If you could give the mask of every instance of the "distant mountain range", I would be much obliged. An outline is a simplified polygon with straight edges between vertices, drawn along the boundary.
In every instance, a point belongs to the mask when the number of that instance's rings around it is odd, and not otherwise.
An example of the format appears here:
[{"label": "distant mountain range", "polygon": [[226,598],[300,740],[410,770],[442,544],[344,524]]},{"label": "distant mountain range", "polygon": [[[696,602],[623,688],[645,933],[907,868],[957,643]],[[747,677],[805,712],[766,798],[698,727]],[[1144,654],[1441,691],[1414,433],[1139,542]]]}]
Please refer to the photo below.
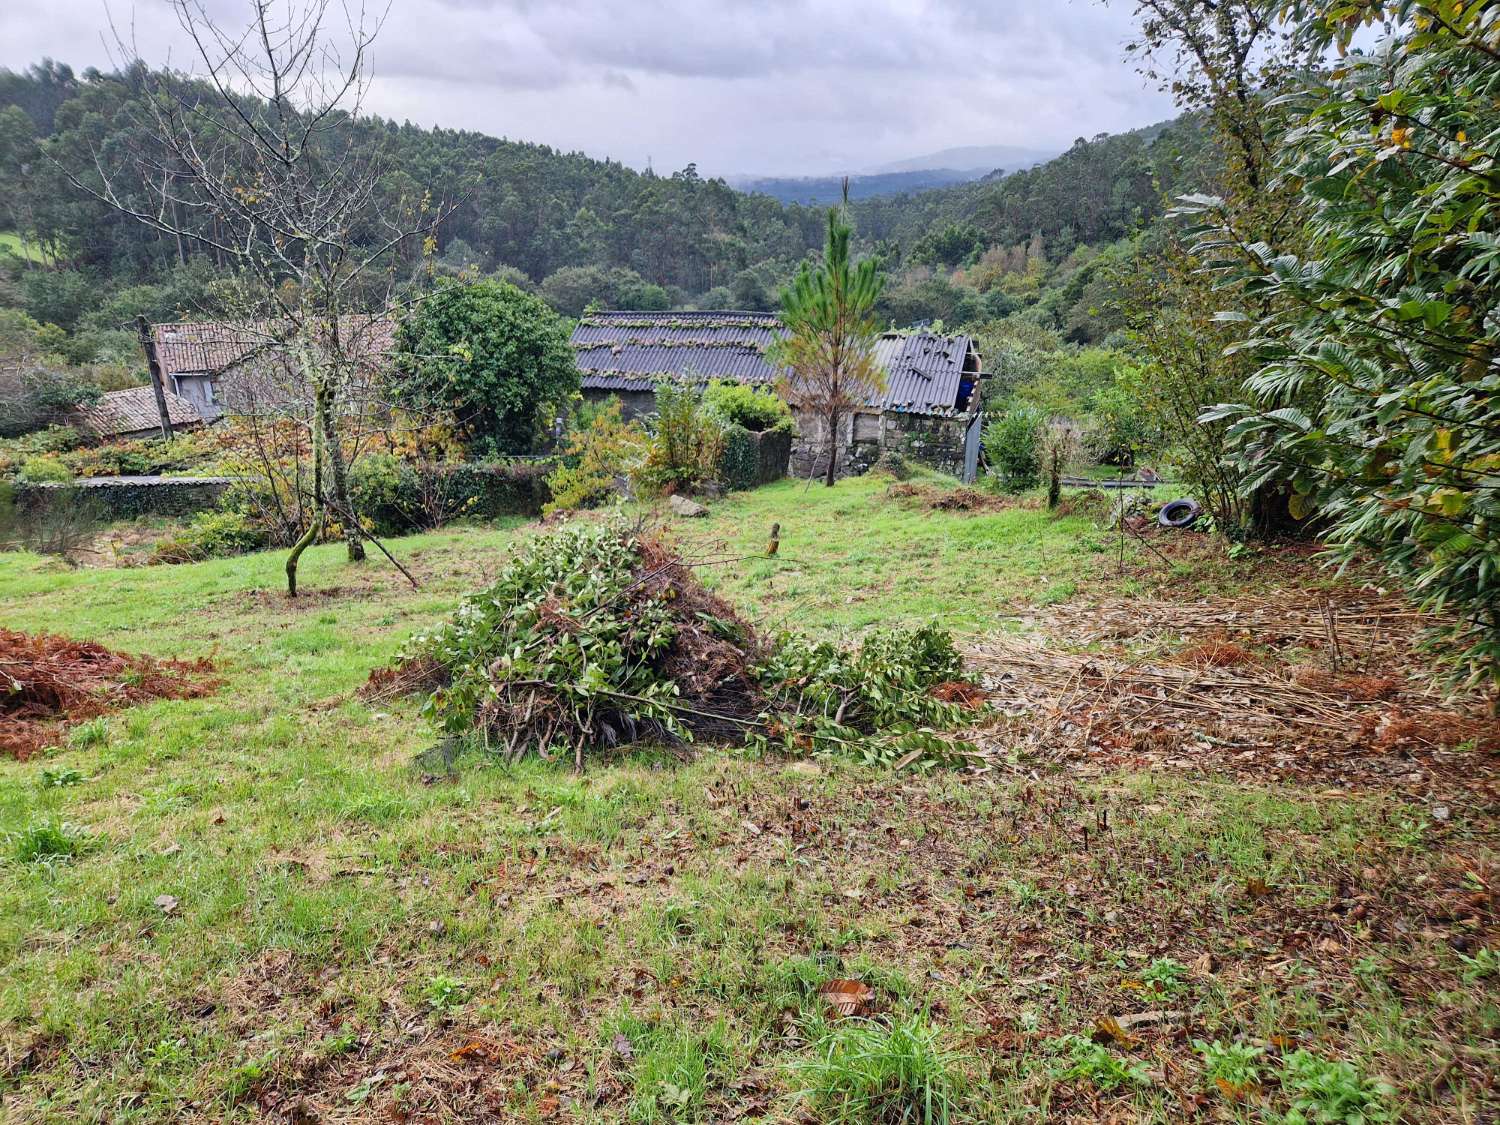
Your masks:
[{"label": "distant mountain range", "polygon": [[[859,199],[911,193],[979,180],[998,170],[1010,172],[1040,164],[1058,155],[1056,151],[1000,145],[951,148],[849,173],[851,199]],[[769,195],[784,203],[822,205],[837,202],[841,195],[843,175],[797,177],[744,174],[725,177],[730,186],[742,192]]]}]

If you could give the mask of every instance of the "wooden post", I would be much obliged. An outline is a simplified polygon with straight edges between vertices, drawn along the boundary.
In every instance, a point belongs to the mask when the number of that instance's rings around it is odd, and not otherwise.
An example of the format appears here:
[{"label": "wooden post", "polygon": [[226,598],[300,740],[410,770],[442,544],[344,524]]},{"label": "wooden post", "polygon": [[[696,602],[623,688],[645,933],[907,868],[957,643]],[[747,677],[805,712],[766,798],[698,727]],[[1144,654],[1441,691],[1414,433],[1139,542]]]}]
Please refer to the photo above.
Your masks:
[{"label": "wooden post", "polygon": [[166,440],[171,440],[173,433],[160,364],[154,340],[148,323],[144,315],[139,315],[136,320],[140,339],[146,358],[159,415],[162,437]]}]

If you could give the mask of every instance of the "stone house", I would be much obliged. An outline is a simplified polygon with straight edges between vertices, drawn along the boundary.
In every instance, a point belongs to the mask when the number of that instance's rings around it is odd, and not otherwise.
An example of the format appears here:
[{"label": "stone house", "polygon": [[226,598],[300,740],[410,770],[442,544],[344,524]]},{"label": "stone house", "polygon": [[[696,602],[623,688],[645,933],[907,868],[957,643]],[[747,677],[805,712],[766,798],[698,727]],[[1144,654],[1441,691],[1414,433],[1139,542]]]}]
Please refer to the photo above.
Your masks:
[{"label": "stone house", "polygon": [[[886,387],[843,421],[834,448],[839,476],[864,473],[884,452],[898,453],[970,482],[977,474],[981,417],[979,408],[982,361],[972,338],[919,331],[884,333],[876,344],[876,357],[886,374]],[[571,334],[585,398],[598,401],[617,396],[629,417],[653,411],[655,384],[667,379],[704,384],[713,379],[767,386],[777,383],[782,373],[765,359],[765,348],[784,330],[775,314],[737,311],[648,312],[623,310],[588,313]],[[789,469],[796,476],[813,476],[825,468],[830,445],[821,421],[799,410]]]}]

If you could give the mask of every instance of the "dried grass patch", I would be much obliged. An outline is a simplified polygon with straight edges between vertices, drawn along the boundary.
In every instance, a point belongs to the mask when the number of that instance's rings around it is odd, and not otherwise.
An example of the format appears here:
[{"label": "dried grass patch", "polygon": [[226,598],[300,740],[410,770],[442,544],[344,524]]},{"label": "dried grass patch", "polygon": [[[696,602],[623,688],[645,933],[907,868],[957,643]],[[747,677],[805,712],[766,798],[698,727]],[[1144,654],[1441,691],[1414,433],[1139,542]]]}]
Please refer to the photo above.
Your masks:
[{"label": "dried grass patch", "polygon": [[194,698],[208,694],[218,686],[212,662],[205,658],[194,661],[164,660],[116,652],[98,644],[51,635],[0,629],[0,750],[23,761],[48,745],[55,745],[71,724],[150,700]]}]

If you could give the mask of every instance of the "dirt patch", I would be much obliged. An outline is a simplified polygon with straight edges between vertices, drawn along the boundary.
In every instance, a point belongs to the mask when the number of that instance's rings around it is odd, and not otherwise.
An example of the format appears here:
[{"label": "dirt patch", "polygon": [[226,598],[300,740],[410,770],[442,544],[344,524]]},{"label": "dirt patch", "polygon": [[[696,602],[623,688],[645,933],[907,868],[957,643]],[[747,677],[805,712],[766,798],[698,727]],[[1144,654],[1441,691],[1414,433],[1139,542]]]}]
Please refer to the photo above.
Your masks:
[{"label": "dirt patch", "polygon": [[1000,637],[978,645],[969,658],[1007,718],[981,740],[992,749],[1023,747],[1029,755],[1092,774],[1111,768],[1209,769],[1271,779],[1392,788],[1414,795],[1449,797],[1471,785],[1486,800],[1500,800],[1500,725],[1480,695],[1447,697],[1433,687],[1433,668],[1418,643],[1432,617],[1377,591],[1345,586],[1313,591],[1284,589],[1240,597],[1178,602],[1142,599],[1056,606],[1038,625],[1055,641]]},{"label": "dirt patch", "polygon": [[159,660],[146,656],[120,653],[91,642],[76,641],[53,635],[0,630],[0,747],[0,752],[24,760],[44,747],[58,744],[70,724],[150,700],[190,698],[206,695],[217,686],[212,662],[204,658],[196,661]]},{"label": "dirt patch", "polygon": [[937,511],[960,512],[979,512],[1018,509],[1038,509],[1042,504],[1035,498],[1024,498],[992,494],[971,488],[963,487],[948,489],[917,483],[898,483],[888,487],[886,495],[911,507],[919,507]]}]

